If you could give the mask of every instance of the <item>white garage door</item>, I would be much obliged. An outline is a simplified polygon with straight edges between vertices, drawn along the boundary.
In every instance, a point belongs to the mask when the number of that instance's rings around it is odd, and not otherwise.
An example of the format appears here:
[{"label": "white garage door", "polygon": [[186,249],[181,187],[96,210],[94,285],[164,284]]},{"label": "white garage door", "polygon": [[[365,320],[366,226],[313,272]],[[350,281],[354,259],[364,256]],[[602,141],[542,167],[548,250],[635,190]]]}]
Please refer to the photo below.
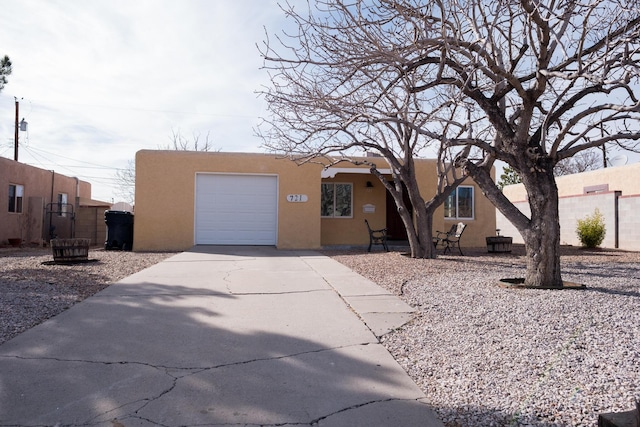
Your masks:
[{"label": "white garage door", "polygon": [[196,174],[196,203],[195,236],[196,244],[260,245],[275,245],[277,233],[277,176],[237,175]]}]

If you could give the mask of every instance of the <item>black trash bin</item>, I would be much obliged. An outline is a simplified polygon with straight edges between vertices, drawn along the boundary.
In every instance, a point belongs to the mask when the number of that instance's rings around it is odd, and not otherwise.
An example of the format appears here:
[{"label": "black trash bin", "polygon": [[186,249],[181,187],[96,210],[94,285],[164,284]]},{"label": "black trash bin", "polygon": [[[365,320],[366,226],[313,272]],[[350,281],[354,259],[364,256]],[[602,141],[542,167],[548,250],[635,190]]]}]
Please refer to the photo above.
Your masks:
[{"label": "black trash bin", "polygon": [[108,210],[105,213],[105,222],[107,226],[107,237],[105,243],[105,250],[111,250],[115,249],[122,250],[131,250],[133,243],[133,230],[134,216],[131,212]]}]

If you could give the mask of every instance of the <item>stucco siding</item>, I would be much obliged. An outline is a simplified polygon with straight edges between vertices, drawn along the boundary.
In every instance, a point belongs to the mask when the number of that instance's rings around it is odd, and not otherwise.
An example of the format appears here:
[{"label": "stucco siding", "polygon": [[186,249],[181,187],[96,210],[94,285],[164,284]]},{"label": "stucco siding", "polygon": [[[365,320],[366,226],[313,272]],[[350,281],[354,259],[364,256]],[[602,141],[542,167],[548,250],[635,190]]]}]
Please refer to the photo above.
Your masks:
[{"label": "stucco siding", "polygon": [[[321,182],[332,183],[349,183],[353,185],[353,216],[349,218],[321,218],[321,242],[322,246],[337,245],[361,245],[369,243],[369,235],[364,220],[367,219],[372,228],[377,229],[386,228],[386,190],[381,182],[371,175],[341,173],[332,178],[325,179]],[[374,187],[366,188],[367,182],[371,182]],[[320,216],[320,210],[315,214]],[[365,213],[365,204],[367,209]]]},{"label": "stucco siding", "polygon": [[[592,171],[557,177],[556,181],[558,189],[559,197],[573,196],[583,194],[585,187],[591,187],[601,185],[608,185],[608,191],[621,191],[623,195],[640,194],[640,181],[637,179],[630,179],[630,177],[640,177],[640,162],[623,166],[604,168]],[[508,199],[514,201],[522,201],[526,199],[526,191],[523,184],[515,184],[513,185],[505,186],[503,192]]]},{"label": "stucco siding", "polygon": [[[210,153],[142,150],[136,154],[136,203],[134,229],[134,250],[184,250],[194,246],[195,236],[195,178],[197,173],[263,174],[278,176],[279,189],[278,194],[278,227],[277,246],[282,249],[299,248],[320,248],[319,194],[320,190],[320,166],[312,165],[298,166],[293,162],[273,156],[242,153]],[[288,194],[306,194],[309,200],[304,203],[292,203],[287,201]]]},{"label": "stucco siding", "polygon": [[452,219],[444,218],[444,207],[440,206],[436,211],[434,222],[434,226],[437,218],[442,221],[442,225],[438,230],[445,231],[449,230],[454,223],[464,222],[467,226],[461,239],[461,246],[466,247],[486,247],[486,237],[496,235],[496,210],[492,203],[484,196],[482,191],[478,185],[469,178],[460,185],[467,186],[472,186],[474,189],[474,215],[473,219]]},{"label": "stucco siding", "polygon": [[[373,228],[384,228],[386,223],[386,190],[380,181],[370,173],[368,167],[344,163],[329,177],[322,178],[323,166],[315,164],[297,165],[292,161],[271,155],[248,153],[218,153],[142,150],[136,154],[136,201],[134,231],[134,250],[186,250],[195,244],[195,189],[196,175],[201,173],[224,174],[271,175],[278,176],[278,218],[277,247],[283,249],[313,249],[331,245],[361,245],[369,243],[364,219],[368,219]],[[463,221],[470,225],[462,239],[462,246],[484,246],[484,237],[495,233],[495,210],[472,180],[464,184],[474,186],[475,202],[475,218]],[[321,184],[323,183],[349,183],[353,185],[352,202],[352,214],[347,218],[321,218]],[[427,199],[433,196],[437,183],[435,160],[419,159],[416,163],[416,171],[421,191]],[[448,228],[453,221],[443,219],[444,211],[439,207],[434,218],[434,229]],[[379,170],[389,169],[383,158],[366,158],[378,165]],[[305,195],[306,201],[297,203],[287,198],[293,195]],[[367,186],[367,180],[374,186]]]},{"label": "stucco siding", "polygon": [[[344,172],[338,174],[333,178],[324,179],[323,182],[343,182],[354,183],[354,209],[353,218],[322,218],[322,245],[355,245],[368,244],[369,239],[364,219],[368,220],[372,228],[377,229],[386,227],[386,190],[377,178],[370,175]],[[462,185],[474,187],[474,217],[470,219],[449,219],[444,217],[444,209],[443,205],[437,208],[433,218],[433,232],[449,230],[453,224],[461,221],[468,225],[460,242],[462,247],[481,247],[485,245],[485,237],[495,235],[496,222],[495,209],[472,179],[466,179]],[[415,162],[416,176],[421,194],[426,201],[433,197],[437,188],[437,161],[433,159],[417,159]],[[375,213],[364,213],[363,205],[375,206]],[[383,159],[377,159],[379,170],[388,167]],[[373,188],[366,188],[366,181],[372,181]]]},{"label": "stucco siding", "polygon": [[[40,243],[42,239],[48,240],[50,222],[55,226],[54,232],[59,238],[72,237],[73,230],[72,215],[60,216],[55,213],[47,213],[47,209],[51,210],[51,203],[57,203],[58,194],[63,193],[67,194],[67,202],[77,208],[77,198],[82,197],[91,198],[91,187],[90,183],[52,171],[42,169],[4,158],[0,157],[0,225],[0,244],[9,238],[20,237],[27,243]],[[8,193],[10,184],[19,185],[24,188],[23,203],[23,213],[8,212]]]}]

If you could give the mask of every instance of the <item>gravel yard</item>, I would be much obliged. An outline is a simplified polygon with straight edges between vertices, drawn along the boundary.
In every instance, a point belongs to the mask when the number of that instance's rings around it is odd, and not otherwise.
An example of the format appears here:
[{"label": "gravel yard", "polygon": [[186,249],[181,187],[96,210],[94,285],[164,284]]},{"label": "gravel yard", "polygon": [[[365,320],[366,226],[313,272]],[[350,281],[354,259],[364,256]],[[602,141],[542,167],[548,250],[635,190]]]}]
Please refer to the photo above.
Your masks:
[{"label": "gravel yard", "polygon": [[42,264],[53,260],[51,249],[0,249],[0,344],[28,329],[58,314],[78,302],[105,288],[112,283],[159,262],[174,253],[140,253],[98,250],[90,250],[88,259],[93,261],[74,265],[50,265]]},{"label": "gravel yard", "polygon": [[[540,290],[506,289],[497,286],[498,279],[524,276],[523,249],[515,246],[513,254],[487,254],[485,250],[465,250],[465,256],[441,256],[435,260],[413,260],[396,251],[366,253],[364,249],[323,251],[328,255],[374,281],[416,307],[418,312],[410,323],[382,338],[382,342],[426,394],[435,410],[447,426],[595,426],[598,413],[630,410],[640,395],[640,253],[616,251],[589,251],[563,247],[562,263],[564,280],[588,285],[586,290]],[[42,264],[53,259],[49,249],[0,249],[0,344],[117,281],[169,257],[173,253],[143,253],[91,250],[88,257],[95,262],[70,266]]]},{"label": "gravel yard", "polygon": [[413,260],[398,252],[366,254],[362,250],[326,253],[396,294],[419,310],[416,316],[409,324],[382,338],[383,344],[423,390],[446,426],[596,426],[598,413],[632,410],[640,394],[640,253],[615,251],[588,251],[575,248],[562,248],[563,280],[588,285],[586,290],[545,290],[505,289],[496,285],[500,278],[524,277],[523,249],[519,247],[511,254],[488,254],[485,250],[465,251],[465,256],[442,256],[435,260]]}]

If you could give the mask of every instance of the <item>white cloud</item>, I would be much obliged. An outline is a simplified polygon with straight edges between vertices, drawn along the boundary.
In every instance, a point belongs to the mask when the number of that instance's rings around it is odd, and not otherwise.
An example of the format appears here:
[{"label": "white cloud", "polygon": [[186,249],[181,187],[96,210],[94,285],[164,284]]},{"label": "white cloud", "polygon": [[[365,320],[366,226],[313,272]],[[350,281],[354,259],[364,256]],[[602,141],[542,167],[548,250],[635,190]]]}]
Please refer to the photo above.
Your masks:
[{"label": "white cloud", "polygon": [[20,118],[24,117],[29,124],[28,136],[21,132],[20,161],[92,181],[94,197],[109,200],[114,196],[108,184],[115,173],[111,169],[89,168],[94,164],[123,169],[138,149],[153,148],[169,143],[172,130],[180,131],[187,137],[199,133],[204,137],[209,131],[215,146],[227,151],[257,151],[261,142],[253,136],[253,128],[264,109],[263,101],[254,94],[267,80],[256,45],[264,39],[263,25],[273,34],[283,26],[284,16],[274,0],[175,1],[165,0],[95,0],[79,2],[22,0],[18,2],[5,1],[0,19],[0,55],[8,54],[13,62],[13,73],[0,97],[0,155],[13,158],[14,96],[20,98]]}]

